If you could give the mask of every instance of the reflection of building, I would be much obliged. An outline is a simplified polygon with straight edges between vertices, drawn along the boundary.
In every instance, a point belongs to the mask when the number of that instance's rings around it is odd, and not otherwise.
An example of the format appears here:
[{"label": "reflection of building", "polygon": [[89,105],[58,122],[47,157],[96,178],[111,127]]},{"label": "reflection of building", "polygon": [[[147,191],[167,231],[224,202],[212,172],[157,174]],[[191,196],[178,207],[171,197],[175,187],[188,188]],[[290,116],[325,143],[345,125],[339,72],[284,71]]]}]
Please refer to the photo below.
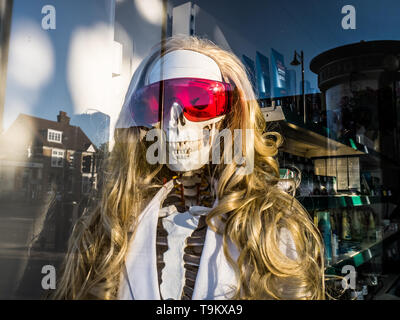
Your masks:
[{"label": "reflection of building", "polygon": [[251,83],[255,92],[256,96],[257,95],[257,91],[255,69],[255,65],[254,61],[245,55],[243,55],[242,58],[243,63],[245,67]]},{"label": "reflection of building", "polygon": [[[312,94],[317,93],[317,90],[316,89],[311,87],[311,84],[309,80],[305,80],[304,82],[304,86],[305,94]],[[300,80],[299,85],[301,88],[301,82]]]},{"label": "reflection of building", "polygon": [[[28,199],[39,199],[48,191],[55,189],[68,200],[79,200],[82,194],[86,194],[90,191],[92,179],[96,186],[95,166],[91,161],[97,149],[79,127],[70,125],[70,119],[65,112],[60,111],[56,121],[39,118],[24,114],[20,114],[8,130],[0,137],[0,196],[5,197],[12,195]],[[81,159],[87,159],[84,164]]]},{"label": "reflection of building", "polygon": [[340,137],[350,137],[378,151],[383,152],[392,157],[394,155],[398,156],[397,129],[397,107],[395,101],[396,89],[400,83],[399,62],[397,57],[400,53],[400,41],[362,41],[357,43],[335,48],[322,53],[314,58],[310,64],[311,70],[318,74],[318,84],[326,104],[328,127]]},{"label": "reflection of building", "polygon": [[110,116],[97,110],[91,109],[86,112],[87,113],[73,115],[71,118],[71,123],[81,128],[93,143],[95,146],[100,147],[100,145],[109,141],[110,125]]},{"label": "reflection of building", "polygon": [[272,87],[273,85],[273,97],[280,97],[285,96],[287,95],[286,86],[286,69],[284,63],[284,58],[282,54],[277,51],[273,49],[271,49],[271,55],[270,57],[271,61],[272,83],[273,81]]},{"label": "reflection of building", "polygon": [[258,87],[259,98],[261,99],[270,98],[271,96],[271,83],[270,78],[269,59],[264,55],[257,51],[256,54],[256,75]]},{"label": "reflection of building", "polygon": [[304,82],[304,90],[306,94],[309,93],[311,93],[311,88],[310,81],[306,80]]},{"label": "reflection of building", "polygon": [[[386,159],[391,159],[397,162],[400,158],[399,149],[399,98],[397,90],[400,85],[400,41],[362,41],[358,43],[338,47],[324,52],[312,59],[310,69],[318,75],[318,85],[321,91],[323,102],[326,106],[327,122],[328,130],[342,139],[352,139],[370,148],[380,152]],[[374,173],[381,179],[383,185],[391,190],[398,190],[399,175],[397,166],[390,167],[382,162],[381,168],[390,168],[390,170],[382,170],[382,177],[380,177],[379,170]]]}]

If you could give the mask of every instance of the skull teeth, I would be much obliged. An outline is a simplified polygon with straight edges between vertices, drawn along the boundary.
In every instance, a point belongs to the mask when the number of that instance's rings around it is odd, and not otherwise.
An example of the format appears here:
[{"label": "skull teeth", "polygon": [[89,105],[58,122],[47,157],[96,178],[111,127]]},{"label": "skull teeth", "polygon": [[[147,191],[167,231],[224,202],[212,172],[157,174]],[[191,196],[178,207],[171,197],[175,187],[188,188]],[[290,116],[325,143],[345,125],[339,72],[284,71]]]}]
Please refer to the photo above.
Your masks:
[{"label": "skull teeth", "polygon": [[192,151],[192,149],[188,148],[187,149],[175,150],[173,152],[174,156],[178,159],[188,158],[190,154]]},{"label": "skull teeth", "polygon": [[176,150],[174,150],[175,153],[180,154],[188,154],[192,151],[189,147],[188,149]]},{"label": "skull teeth", "polygon": [[169,142],[169,147],[173,154],[176,159],[185,159],[189,158],[191,153],[200,149],[201,147],[201,140],[196,140],[194,141],[187,141],[173,142]]},{"label": "skull teeth", "polygon": [[176,157],[174,158],[179,159],[185,159],[189,158],[189,154],[179,154],[174,156]]},{"label": "skull teeth", "polygon": [[198,140],[194,141],[189,141],[173,142],[169,142],[169,147],[174,150],[180,151],[181,150],[185,151],[189,149],[190,151],[198,149],[201,147],[201,140]]}]

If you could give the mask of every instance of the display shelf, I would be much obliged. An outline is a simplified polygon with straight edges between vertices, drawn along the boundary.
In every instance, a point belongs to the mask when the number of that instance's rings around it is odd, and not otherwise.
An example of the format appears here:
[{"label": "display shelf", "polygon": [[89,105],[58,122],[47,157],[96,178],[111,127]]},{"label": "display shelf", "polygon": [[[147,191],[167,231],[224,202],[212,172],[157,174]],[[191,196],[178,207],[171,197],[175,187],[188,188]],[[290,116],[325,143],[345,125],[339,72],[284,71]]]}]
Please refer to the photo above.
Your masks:
[{"label": "display shelf", "polygon": [[[281,151],[297,156],[310,159],[338,157],[359,157],[363,167],[372,170],[380,169],[395,170],[400,169],[400,161],[379,152],[370,146],[363,145],[350,138],[338,138],[335,133],[319,124],[310,122],[304,123],[302,117],[283,107],[279,108],[285,116],[270,117],[271,108],[262,108],[266,121],[276,120],[270,124],[269,129],[280,132],[284,139]],[[352,251],[345,254],[341,254],[334,262],[327,266],[325,272],[329,274],[343,275],[341,271],[344,265],[351,265],[357,268],[369,262],[373,258],[383,254],[383,250],[387,244],[400,239],[400,230],[391,234],[385,235],[381,241],[370,241],[360,243],[348,241],[341,242],[342,247],[352,248]],[[359,195],[341,194],[339,195],[313,196],[300,196],[296,197],[308,211],[341,208],[353,208],[378,204],[392,203],[398,200],[391,196],[379,196]]]},{"label": "display shelf", "polygon": [[361,244],[361,247],[358,251],[340,255],[336,261],[330,265],[326,267],[326,274],[341,274],[341,270],[343,266],[347,265],[351,265],[355,267],[358,267],[369,261],[374,257],[378,256],[382,254],[382,249],[384,244],[390,243],[399,239],[400,237],[400,231],[396,231],[389,234],[385,236],[382,240],[371,242],[366,242]]},{"label": "display shelf", "polygon": [[[297,114],[283,108],[283,112],[285,120],[279,121],[279,129],[285,138],[282,148],[283,151],[299,156],[309,158],[344,156],[358,155],[361,156],[366,156],[377,165],[381,165],[381,162],[396,167],[400,167],[400,162],[380,153],[372,148],[366,146],[357,142],[350,138],[346,138],[338,139],[335,133],[327,128],[313,122],[304,123]],[[270,108],[261,108],[266,118],[270,115]]]},{"label": "display shelf", "polygon": [[281,121],[280,128],[284,137],[284,143],[282,147],[283,151],[299,156],[309,158],[336,156],[362,155],[366,154],[363,151],[354,149],[351,145],[346,145],[329,137],[308,129],[286,121]]},{"label": "display shelf", "polygon": [[355,207],[374,204],[383,203],[387,203],[393,201],[393,197],[358,195],[332,195],[328,196],[313,196],[303,197],[299,196],[297,198],[307,210],[312,210],[327,209],[338,208]]},{"label": "display shelf", "polygon": [[351,146],[356,150],[363,151],[364,155],[368,157],[369,161],[373,161],[376,165],[380,166],[384,165],[386,166],[388,165],[392,167],[400,167],[400,162],[397,160],[393,159],[388,156],[377,151],[372,148],[368,147],[365,145],[359,143],[350,138],[346,139]]},{"label": "display shelf", "polygon": [[284,108],[283,113],[284,111],[285,120],[280,122],[280,126],[285,139],[283,150],[293,154],[309,158],[325,156],[337,156],[360,155],[366,154],[364,150],[350,143],[350,141],[338,141],[334,132],[318,124],[312,122],[304,123],[297,114]]}]

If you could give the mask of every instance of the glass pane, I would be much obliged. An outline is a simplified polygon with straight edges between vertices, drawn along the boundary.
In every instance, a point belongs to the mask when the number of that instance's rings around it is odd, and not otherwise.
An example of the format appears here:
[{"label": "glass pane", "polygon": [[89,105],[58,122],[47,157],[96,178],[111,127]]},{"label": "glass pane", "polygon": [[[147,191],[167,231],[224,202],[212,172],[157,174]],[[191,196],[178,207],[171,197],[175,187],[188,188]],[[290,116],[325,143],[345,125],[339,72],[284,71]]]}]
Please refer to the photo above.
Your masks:
[{"label": "glass pane", "polygon": [[[268,188],[282,188],[303,205],[309,216],[307,221],[320,231],[326,249],[323,266],[326,275],[355,276],[353,286],[337,299],[398,299],[400,270],[399,214],[400,148],[399,144],[400,102],[400,43],[398,39],[400,2],[396,0],[353,0],[349,6],[337,1],[320,1],[264,0],[247,2],[227,0],[130,0],[44,1],[0,0],[0,299],[35,299],[53,295],[63,272],[62,266],[74,226],[92,213],[107,226],[105,215],[96,215],[96,208],[109,200],[116,212],[113,232],[128,224],[122,219],[136,198],[132,185],[143,183],[140,205],[145,208],[154,189],[144,194],[151,183],[159,185],[183,172],[165,165],[154,175],[146,158],[147,128],[130,128],[144,116],[146,109],[134,119],[131,107],[125,108],[132,92],[150,81],[150,72],[159,56],[155,46],[163,53],[165,44],[159,45],[160,41],[180,35],[197,37],[209,40],[237,57],[238,65],[246,74],[253,93],[246,103],[258,100],[268,130],[280,133],[284,140],[276,155],[272,151],[268,159],[278,160],[281,181],[268,184]],[[199,111],[180,104],[176,122],[200,128]],[[133,141],[120,141],[126,135],[143,141],[139,164],[135,163],[137,171],[125,169],[133,163]],[[155,102],[154,119],[175,108],[162,106],[158,94],[144,89]],[[182,147],[192,136],[188,135],[175,150],[181,159],[191,152],[191,147]],[[341,281],[330,280],[329,290],[336,294],[341,290]],[[244,121],[240,113],[227,115],[230,125]],[[215,57],[219,71],[229,69],[225,60]],[[233,84],[227,97],[238,99],[238,92]],[[164,129],[170,124],[151,122],[151,126]],[[211,209],[216,198],[211,197],[210,203],[196,203]],[[257,163],[263,157],[256,157],[256,169],[271,165]],[[183,191],[175,196],[186,205]],[[217,105],[216,94],[205,97]],[[259,228],[278,228],[277,224],[267,224]],[[119,122],[131,124],[119,131]],[[205,67],[193,73],[206,75]],[[230,110],[233,105],[221,106],[221,111]],[[217,75],[223,82],[235,82]],[[210,120],[204,127],[217,125]],[[200,198],[200,187],[193,192]],[[212,105],[202,102],[202,109]],[[206,110],[207,115],[219,113]],[[123,240],[129,232],[124,229]],[[192,121],[184,117],[192,114]],[[151,297],[160,297],[159,291]]]}]

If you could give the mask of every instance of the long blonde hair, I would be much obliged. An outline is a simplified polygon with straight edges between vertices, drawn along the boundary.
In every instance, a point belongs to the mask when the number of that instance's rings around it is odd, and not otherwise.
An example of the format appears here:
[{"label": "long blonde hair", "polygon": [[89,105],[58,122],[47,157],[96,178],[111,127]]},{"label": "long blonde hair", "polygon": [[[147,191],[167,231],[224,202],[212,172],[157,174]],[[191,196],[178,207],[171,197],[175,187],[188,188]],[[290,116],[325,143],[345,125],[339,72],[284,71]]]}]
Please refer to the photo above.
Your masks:
[{"label": "long blonde hair", "polygon": [[[323,248],[319,232],[312,222],[307,212],[298,201],[277,186],[279,179],[279,167],[275,157],[283,139],[278,133],[265,131],[266,124],[245,70],[239,59],[232,53],[221,49],[209,41],[195,37],[180,36],[167,39],[161,43],[162,54],[179,49],[193,50],[211,57],[218,64],[225,81],[235,85],[235,98],[230,112],[225,118],[222,126],[229,129],[254,129],[254,170],[248,175],[237,175],[237,163],[215,165],[214,173],[218,180],[217,195],[219,202],[207,217],[208,224],[223,235],[224,252],[237,274],[238,284],[233,299],[324,299],[325,293],[324,279]],[[135,229],[141,211],[162,184],[162,178],[165,174],[165,166],[148,164],[144,156],[146,148],[145,142],[140,137],[140,130],[132,128],[114,130],[115,144],[108,160],[101,200],[93,209],[87,211],[74,227],[63,269],[54,297],[60,299],[116,299],[122,270],[130,241],[129,232]],[[279,249],[280,231],[283,227],[289,230],[296,247],[297,260],[290,259]],[[231,257],[228,247],[229,240],[235,244],[240,253],[237,261]],[[217,220],[222,221],[223,228],[218,228],[212,223]]]}]

